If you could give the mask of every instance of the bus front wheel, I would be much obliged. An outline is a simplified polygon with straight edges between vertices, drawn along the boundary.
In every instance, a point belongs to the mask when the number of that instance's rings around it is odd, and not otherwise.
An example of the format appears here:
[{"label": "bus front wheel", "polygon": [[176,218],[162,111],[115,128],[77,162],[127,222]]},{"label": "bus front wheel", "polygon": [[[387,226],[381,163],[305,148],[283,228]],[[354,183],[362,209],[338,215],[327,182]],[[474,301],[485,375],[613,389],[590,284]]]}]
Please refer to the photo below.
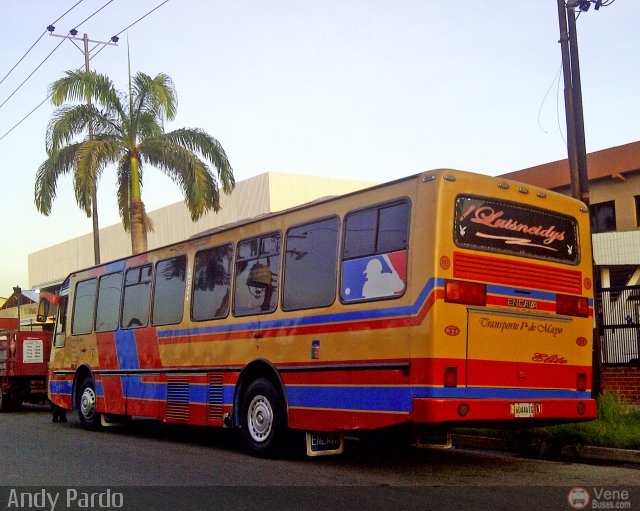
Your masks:
[{"label": "bus front wheel", "polygon": [[268,379],[260,378],[250,384],[243,396],[241,406],[241,429],[244,442],[249,452],[257,457],[271,457],[277,454],[283,444],[286,431],[286,425],[284,405],[280,396],[273,384]]},{"label": "bus front wheel", "polygon": [[87,376],[83,381],[79,388],[78,395],[78,411],[80,423],[85,429],[96,430],[99,428],[101,422],[100,415],[96,410],[97,395],[95,389],[93,378]]}]

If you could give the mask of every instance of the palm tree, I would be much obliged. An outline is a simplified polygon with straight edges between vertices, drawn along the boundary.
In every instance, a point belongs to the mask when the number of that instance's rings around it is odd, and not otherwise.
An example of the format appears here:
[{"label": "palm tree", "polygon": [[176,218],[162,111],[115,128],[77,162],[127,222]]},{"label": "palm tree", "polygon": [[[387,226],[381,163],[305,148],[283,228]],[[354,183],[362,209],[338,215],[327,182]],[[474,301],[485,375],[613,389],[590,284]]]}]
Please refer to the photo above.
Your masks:
[{"label": "palm tree", "polygon": [[[58,108],[53,114],[48,127],[46,139],[47,158],[38,169],[35,186],[35,203],[38,210],[45,215],[50,214],[56,191],[58,177],[73,171],[74,192],[78,204],[90,217],[92,190],[104,169],[111,164],[117,165],[117,197],[120,216],[125,229],[131,232],[132,253],[136,254],[147,250],[147,231],[150,225],[141,196],[144,168],[148,165],[161,170],[181,188],[187,206],[194,221],[211,209],[220,211],[219,181],[225,194],[230,193],[235,185],[233,172],[223,148],[217,140],[200,129],[186,128],[164,133],[164,121],[175,119],[177,103],[176,91],[170,77],[161,73],[153,78],[141,72],[130,78],[128,95],[117,91],[109,78],[93,71],[67,71],[65,76],[50,85],[51,100]],[[91,123],[93,133],[91,137],[85,137]],[[62,105],[66,101],[82,102],[74,105]],[[217,178],[212,168],[207,161],[217,170]]]}]

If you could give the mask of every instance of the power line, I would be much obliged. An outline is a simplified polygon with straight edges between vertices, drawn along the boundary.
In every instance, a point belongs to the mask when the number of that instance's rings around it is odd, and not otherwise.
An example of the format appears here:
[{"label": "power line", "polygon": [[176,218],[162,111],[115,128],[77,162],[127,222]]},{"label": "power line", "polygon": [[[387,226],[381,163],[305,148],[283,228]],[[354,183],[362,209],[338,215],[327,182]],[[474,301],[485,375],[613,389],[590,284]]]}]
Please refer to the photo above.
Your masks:
[{"label": "power line", "polygon": [[[10,100],[13,95],[21,89],[25,84],[35,73],[51,56],[61,45],[65,41],[61,41],[47,56],[23,81],[0,105],[0,109]],[[79,27],[115,0],[109,0],[109,1],[76,26],[76,28]],[[46,31],[53,32],[56,28],[52,25],[61,19],[65,15],[63,15],[47,27]],[[75,28],[69,31],[72,33],[77,32]],[[82,0],[75,4],[78,5]],[[71,9],[66,12],[68,13]],[[41,36],[38,40],[40,40]]]},{"label": "power line", "polygon": [[128,26],[123,29],[114,36],[118,36],[136,24],[143,19],[168,2],[170,0],[165,0],[153,9],[148,12],[137,20]]},{"label": "power line", "polygon": [[[1,85],[5,80],[30,52],[42,38],[47,32],[46,28],[42,33],[18,61],[7,73],[0,81]],[[80,0],[54,21],[50,25],[52,25],[61,19],[78,5],[85,0]]]},{"label": "power line", "polygon": [[[0,141],[6,137],[28,118],[48,100],[50,99],[51,95],[49,95],[35,107],[6,132],[0,136]],[[125,31],[132,27],[155,11],[168,2],[170,0],[165,0],[154,8],[138,19],[123,29],[110,39],[117,41],[117,37]],[[96,56],[103,50],[105,46],[104,46],[98,50],[95,55],[92,56],[90,60],[91,60]],[[96,13],[101,10],[114,0],[110,0],[107,4],[98,10]],[[87,21],[92,15],[79,24],[78,26]],[[79,2],[73,6],[70,10],[84,0],[79,0]],[[53,50],[55,51],[58,47]],[[57,21],[62,18],[59,18]],[[63,40],[61,43],[65,41]]]},{"label": "power line", "polygon": [[5,101],[0,104],[0,110],[13,96],[37,71],[51,56],[61,45],[64,41],[63,39],[45,58],[21,83],[5,100]]}]

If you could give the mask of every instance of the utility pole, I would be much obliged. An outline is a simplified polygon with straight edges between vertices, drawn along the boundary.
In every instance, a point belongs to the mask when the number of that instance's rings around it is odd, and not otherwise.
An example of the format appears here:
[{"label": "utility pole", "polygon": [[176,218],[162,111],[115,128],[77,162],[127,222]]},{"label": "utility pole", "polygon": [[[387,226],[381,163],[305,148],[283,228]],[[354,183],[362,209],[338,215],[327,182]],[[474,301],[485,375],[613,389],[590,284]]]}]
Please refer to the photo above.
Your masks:
[{"label": "utility pole", "polygon": [[[85,32],[82,38],[74,37],[78,34],[75,28],[70,31],[70,35],[65,36],[53,34],[54,27],[50,25],[47,29],[49,30],[51,36],[72,40],[83,41],[84,50],[79,50],[84,52],[85,68],[85,72],[89,73],[89,56],[90,52],[89,47],[89,42],[96,43],[93,49],[100,45],[104,46],[109,45],[117,45],[118,40],[117,36],[112,37],[110,41],[100,41],[90,40]],[[97,201],[97,179],[95,175],[92,178],[91,194],[92,210],[92,220],[94,252],[94,261],[96,265],[100,264],[100,247],[98,218]],[[89,140],[93,140],[93,129],[92,120],[89,118],[88,131]],[[92,105],[90,95],[87,95],[87,105],[91,111]],[[74,43],[76,47],[80,48]]]},{"label": "utility pole", "polygon": [[[568,0],[565,5],[565,0],[557,0],[564,83],[565,109],[567,128],[567,144],[572,196],[582,201],[589,207],[590,203],[585,136],[577,37],[576,18],[576,7],[581,12],[587,12],[593,2],[596,11],[602,6],[610,5],[615,0]],[[601,355],[600,320],[596,309],[594,316],[593,373],[592,393],[599,396],[601,389],[602,360]],[[594,281],[594,292],[597,304],[599,301],[598,293],[601,288],[598,269],[594,261],[593,265]]]},{"label": "utility pole", "polygon": [[[575,13],[575,8],[578,2],[571,0],[565,6],[565,0],[557,0],[560,29],[560,41],[561,46],[564,82],[565,110],[567,129],[567,139],[568,159],[570,172],[572,196],[584,202],[589,206],[588,176],[581,87],[578,52]],[[588,3],[579,5],[588,5]]]}]

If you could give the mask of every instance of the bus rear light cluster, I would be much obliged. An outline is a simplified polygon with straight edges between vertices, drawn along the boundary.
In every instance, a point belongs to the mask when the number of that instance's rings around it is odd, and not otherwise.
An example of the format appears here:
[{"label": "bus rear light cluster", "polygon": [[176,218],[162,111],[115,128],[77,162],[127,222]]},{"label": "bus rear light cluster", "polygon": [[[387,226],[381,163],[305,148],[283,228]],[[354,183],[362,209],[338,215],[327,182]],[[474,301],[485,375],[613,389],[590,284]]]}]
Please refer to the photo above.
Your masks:
[{"label": "bus rear light cluster", "polygon": [[446,302],[470,305],[475,305],[482,306],[486,305],[486,285],[480,283],[452,280],[445,280],[445,300]]},{"label": "bus rear light cluster", "polygon": [[587,385],[587,379],[586,374],[582,372],[578,372],[577,374],[577,378],[576,385],[577,391],[586,391]]},{"label": "bus rear light cluster", "polygon": [[584,402],[580,401],[577,406],[577,411],[579,415],[583,415],[584,414],[586,410],[586,404],[585,406]]},{"label": "bus rear light cluster", "polygon": [[558,294],[556,297],[556,313],[562,315],[581,317],[588,317],[589,313],[589,309],[588,298],[576,296]]},{"label": "bus rear light cluster", "polygon": [[444,381],[444,387],[457,387],[458,383],[457,380],[457,366],[445,366]]}]

